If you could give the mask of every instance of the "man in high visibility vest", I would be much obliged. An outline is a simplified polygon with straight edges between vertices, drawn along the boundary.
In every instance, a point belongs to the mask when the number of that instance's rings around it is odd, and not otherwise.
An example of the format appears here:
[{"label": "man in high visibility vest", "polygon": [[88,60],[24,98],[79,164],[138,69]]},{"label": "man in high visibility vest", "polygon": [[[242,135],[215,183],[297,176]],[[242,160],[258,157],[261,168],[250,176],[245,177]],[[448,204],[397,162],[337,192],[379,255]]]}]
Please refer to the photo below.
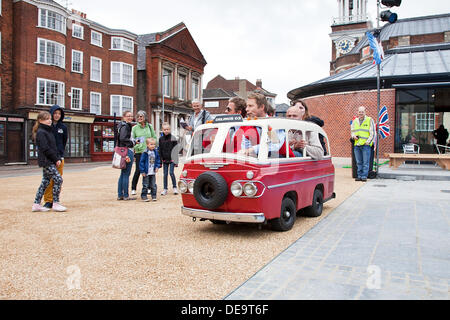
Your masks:
[{"label": "man in high visibility vest", "polygon": [[351,136],[354,141],[354,150],[355,158],[357,166],[357,176],[356,181],[367,181],[371,151],[375,136],[375,124],[372,118],[366,116],[365,107],[362,106],[358,108],[358,117],[352,121],[351,128]]}]

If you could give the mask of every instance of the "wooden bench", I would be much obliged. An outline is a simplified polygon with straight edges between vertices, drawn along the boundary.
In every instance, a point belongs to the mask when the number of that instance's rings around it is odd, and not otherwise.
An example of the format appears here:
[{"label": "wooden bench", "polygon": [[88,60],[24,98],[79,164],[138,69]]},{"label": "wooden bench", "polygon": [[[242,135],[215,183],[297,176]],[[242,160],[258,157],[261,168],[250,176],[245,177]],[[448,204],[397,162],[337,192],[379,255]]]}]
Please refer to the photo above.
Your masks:
[{"label": "wooden bench", "polygon": [[434,161],[444,169],[446,170],[450,170],[450,154],[415,154],[393,153],[384,153],[385,157],[390,159],[389,166],[396,169],[407,160],[414,161]]}]

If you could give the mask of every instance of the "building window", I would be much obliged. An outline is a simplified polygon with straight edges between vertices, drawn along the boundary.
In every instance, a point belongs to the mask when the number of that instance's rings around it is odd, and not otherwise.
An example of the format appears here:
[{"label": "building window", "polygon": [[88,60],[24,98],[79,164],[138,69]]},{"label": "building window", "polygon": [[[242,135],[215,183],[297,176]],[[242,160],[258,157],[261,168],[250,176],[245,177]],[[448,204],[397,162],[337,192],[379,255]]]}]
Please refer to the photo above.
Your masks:
[{"label": "building window", "polygon": [[133,86],[133,65],[128,64],[120,62],[111,62],[111,84],[117,84],[124,85]]},{"label": "building window", "polygon": [[416,113],[416,122],[415,127],[416,131],[425,131],[429,132],[435,130],[434,125],[435,127],[435,114],[433,113]]},{"label": "building window", "polygon": [[78,38],[83,40],[84,38],[84,27],[80,25],[74,24],[72,26],[72,35],[74,38]]},{"label": "building window", "polygon": [[98,32],[92,30],[91,33],[91,44],[94,45],[101,47],[102,47],[102,34]]},{"label": "building window", "polygon": [[39,26],[42,27],[54,30],[65,34],[66,32],[66,18],[63,16],[55,12],[45,9],[38,9],[40,10],[39,19]]},{"label": "building window", "polygon": [[111,40],[111,49],[114,50],[120,50],[132,53],[134,53],[134,45],[133,41],[120,37],[112,37]]},{"label": "building window", "polygon": [[71,91],[71,109],[80,110],[82,110],[82,89],[78,88],[72,88]]},{"label": "building window", "polygon": [[178,77],[178,96],[180,100],[185,100],[186,98],[186,76],[181,74],[179,74]]},{"label": "building window", "polygon": [[163,87],[163,92],[164,96],[169,97],[170,97],[171,93],[172,74],[172,71],[168,69],[163,69],[163,77],[162,81]]},{"label": "building window", "polygon": [[37,81],[37,100],[36,104],[40,105],[44,105],[51,106],[55,104],[60,105],[58,106],[64,107],[64,88],[65,86],[63,82],[56,81],[38,78]]},{"label": "building window", "polygon": [[52,41],[40,38],[38,38],[38,55],[39,59],[38,62],[50,65],[54,65],[65,69],[65,46],[59,43]]},{"label": "building window", "polygon": [[2,97],[1,82],[1,77],[0,80],[0,109],[1,111],[2,103]]},{"label": "building window", "polygon": [[199,99],[199,80],[194,78],[192,80],[192,93],[191,91],[192,98],[191,100]]},{"label": "building window", "polygon": [[95,92],[91,92],[90,95],[90,113],[93,113],[99,115],[101,114],[101,93]]},{"label": "building window", "polygon": [[116,95],[111,95],[111,102],[110,100],[111,106],[111,115],[115,115],[121,117],[124,111],[129,111],[133,112],[133,97],[128,96]]},{"label": "building window", "polygon": [[72,72],[76,72],[81,73],[83,72],[83,52],[75,50],[72,50],[72,69],[71,67]]},{"label": "building window", "polygon": [[102,61],[100,58],[92,57],[91,58],[90,78],[91,81],[102,82],[101,74],[102,68]]},{"label": "building window", "polygon": [[65,157],[85,157],[89,156],[89,140],[90,136],[89,134],[90,124],[78,123],[69,122],[65,122],[68,130],[68,140],[66,146],[65,153]]}]

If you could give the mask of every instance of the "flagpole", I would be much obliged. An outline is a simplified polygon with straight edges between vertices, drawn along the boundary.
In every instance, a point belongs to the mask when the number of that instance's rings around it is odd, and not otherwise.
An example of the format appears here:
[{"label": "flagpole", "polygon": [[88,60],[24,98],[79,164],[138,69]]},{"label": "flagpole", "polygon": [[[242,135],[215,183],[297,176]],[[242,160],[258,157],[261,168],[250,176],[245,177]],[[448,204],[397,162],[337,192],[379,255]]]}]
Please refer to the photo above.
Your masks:
[{"label": "flagpole", "polygon": [[[379,65],[378,63],[377,66],[377,110],[376,117],[377,121],[376,128],[376,174],[378,177],[379,161],[379,146],[380,142],[379,135],[379,122],[380,100],[380,68],[381,60]],[[379,30],[380,24],[379,26],[380,12],[379,14],[380,8],[380,0],[377,0],[377,30]],[[378,34],[378,37],[380,37],[380,34]],[[382,45],[381,42],[380,40],[380,45]]]}]

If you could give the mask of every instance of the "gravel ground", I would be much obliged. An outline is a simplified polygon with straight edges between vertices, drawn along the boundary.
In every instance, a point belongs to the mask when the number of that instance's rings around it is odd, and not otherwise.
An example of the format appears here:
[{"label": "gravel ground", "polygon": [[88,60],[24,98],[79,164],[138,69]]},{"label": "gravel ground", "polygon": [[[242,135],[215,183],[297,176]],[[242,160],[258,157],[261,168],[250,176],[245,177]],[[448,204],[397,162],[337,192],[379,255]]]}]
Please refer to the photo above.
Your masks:
[{"label": "gravel ground", "polygon": [[[298,217],[293,229],[288,232],[273,232],[266,226],[260,230],[254,225],[215,225],[209,222],[195,222],[180,213],[181,197],[172,194],[170,189],[168,196],[159,196],[162,184],[162,172],[158,172],[158,202],[116,201],[118,170],[108,167],[97,167],[86,171],[65,172],[61,202],[70,209],[64,213],[31,213],[31,207],[36,191],[41,179],[40,175],[0,178],[0,299],[221,299],[260,269],[322,219],[363,184],[351,179],[351,169],[336,168],[335,190],[337,198],[325,203],[323,215],[317,218]],[[176,177],[180,174],[181,169],[176,167]]]}]

